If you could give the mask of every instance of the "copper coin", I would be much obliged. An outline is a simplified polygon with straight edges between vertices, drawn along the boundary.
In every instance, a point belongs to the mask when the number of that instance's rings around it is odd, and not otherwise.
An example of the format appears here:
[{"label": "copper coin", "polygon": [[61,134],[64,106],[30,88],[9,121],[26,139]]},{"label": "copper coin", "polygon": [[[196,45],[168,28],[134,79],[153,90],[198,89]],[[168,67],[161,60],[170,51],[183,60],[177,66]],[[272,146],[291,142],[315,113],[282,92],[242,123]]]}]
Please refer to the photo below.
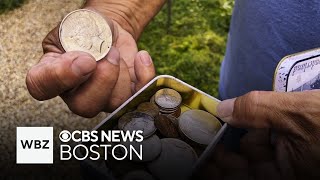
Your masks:
[{"label": "copper coin", "polygon": [[143,102],[145,103],[141,103],[137,108],[138,113],[139,112],[143,112],[150,115],[154,117],[158,115],[159,114],[159,110],[158,106],[150,102]]},{"label": "copper coin", "polygon": [[155,125],[158,130],[159,130],[162,135],[166,137],[175,138],[179,137],[179,133],[178,130],[172,121],[165,115],[159,115],[155,117]]}]

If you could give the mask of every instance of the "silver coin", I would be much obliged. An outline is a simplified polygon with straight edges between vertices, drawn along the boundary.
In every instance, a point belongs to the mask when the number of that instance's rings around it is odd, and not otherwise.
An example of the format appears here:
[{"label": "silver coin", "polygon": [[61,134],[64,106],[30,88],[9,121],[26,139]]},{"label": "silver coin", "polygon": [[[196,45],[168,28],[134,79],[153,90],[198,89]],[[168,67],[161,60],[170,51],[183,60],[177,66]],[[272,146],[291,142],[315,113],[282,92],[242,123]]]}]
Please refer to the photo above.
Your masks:
[{"label": "silver coin", "polygon": [[73,51],[81,51],[86,52],[92,55],[97,61],[101,59],[106,56],[110,49],[112,44],[112,34],[111,29],[106,20],[99,14],[91,10],[85,9],[81,9],[70,12],[63,20],[60,25],[59,32],[59,38],[62,46],[66,52]]},{"label": "silver coin", "polygon": [[129,122],[134,118],[144,117],[148,118],[153,119],[153,117],[150,118],[148,114],[143,112],[133,111],[134,112],[129,112],[121,116],[119,120],[118,121],[118,128],[121,130],[123,130],[125,125]]},{"label": "silver coin", "polygon": [[136,170],[138,171],[132,171],[125,175],[123,179],[124,180],[155,180],[152,175],[145,171],[141,170]]},{"label": "silver coin", "polygon": [[189,177],[193,167],[197,159],[197,155],[191,146],[184,142],[180,140],[172,138],[165,138],[161,140],[162,146],[162,150],[160,156],[155,160],[148,164],[148,169],[157,179],[162,180],[177,179],[181,180],[186,179]]},{"label": "silver coin", "polygon": [[156,92],[155,97],[155,101],[158,106],[160,106],[160,109],[168,110],[176,109],[179,105],[180,107],[181,101],[182,103],[182,98],[180,94],[176,91],[172,89],[168,88],[163,88],[165,89],[160,89],[160,90]]},{"label": "silver coin", "polygon": [[135,130],[142,130],[143,132],[142,136],[143,135],[146,138],[152,135],[156,130],[156,128],[154,122],[154,118],[151,116],[145,113],[139,112],[132,112],[131,120],[126,123],[123,128],[124,131],[129,131],[131,132]]},{"label": "silver coin", "polygon": [[152,136],[146,139],[145,139],[141,142],[134,141],[132,142],[127,141],[122,143],[127,149],[128,150],[130,149],[130,145],[132,145],[135,150],[137,150],[138,154],[140,151],[140,145],[142,145],[142,161],[134,152],[132,155],[132,159],[133,161],[144,162],[151,161],[157,158],[161,152],[161,142],[158,136],[156,135],[152,135]]},{"label": "silver coin", "polygon": [[221,127],[221,123],[220,122],[216,117],[205,111],[201,110],[191,110],[184,112],[179,118],[178,122],[180,131],[187,137],[191,140],[199,144],[204,145],[208,145],[212,140],[218,131]]}]

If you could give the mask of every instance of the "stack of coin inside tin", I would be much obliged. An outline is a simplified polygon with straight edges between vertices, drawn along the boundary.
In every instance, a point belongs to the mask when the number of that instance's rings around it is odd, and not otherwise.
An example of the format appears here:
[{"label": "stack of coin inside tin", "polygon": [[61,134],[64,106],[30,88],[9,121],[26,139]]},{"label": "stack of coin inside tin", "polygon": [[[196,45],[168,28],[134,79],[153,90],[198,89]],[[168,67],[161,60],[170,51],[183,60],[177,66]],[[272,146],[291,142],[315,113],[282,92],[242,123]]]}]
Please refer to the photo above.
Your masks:
[{"label": "stack of coin inside tin", "polygon": [[115,161],[113,158],[106,161],[108,169],[109,167],[116,178],[125,179],[157,179],[161,180],[174,179],[187,179],[198,157],[213,138],[222,125],[216,117],[205,111],[201,110],[187,110],[181,114],[181,106],[183,101],[181,96],[176,90],[165,88],[157,91],[152,97],[149,102],[144,102],[138,105],[134,111],[122,115],[118,121],[118,129],[126,131],[143,130],[143,134],[144,138],[143,142],[121,142],[127,148],[131,145],[138,149],[142,144],[142,160],[133,154],[132,160]]},{"label": "stack of coin inside tin", "polygon": [[161,115],[162,114],[173,114],[177,116],[179,116],[181,112],[180,106],[182,102],[182,98],[180,94],[176,91],[172,89],[166,88],[165,88],[158,91],[157,92],[154,96],[154,103],[159,107]]}]

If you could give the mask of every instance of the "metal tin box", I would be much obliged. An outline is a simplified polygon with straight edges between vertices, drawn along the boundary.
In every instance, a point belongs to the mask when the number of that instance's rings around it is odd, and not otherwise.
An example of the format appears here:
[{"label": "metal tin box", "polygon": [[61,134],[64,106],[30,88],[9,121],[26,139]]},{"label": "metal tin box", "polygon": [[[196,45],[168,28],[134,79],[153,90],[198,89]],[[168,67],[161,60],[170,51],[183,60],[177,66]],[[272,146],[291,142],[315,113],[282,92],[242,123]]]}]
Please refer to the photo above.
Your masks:
[{"label": "metal tin box", "polygon": [[[93,130],[110,130],[114,128],[117,124],[118,120],[122,115],[126,113],[134,110],[140,103],[144,102],[149,101],[152,96],[160,89],[165,88],[170,88],[175,90],[181,94],[182,98],[181,111],[184,112],[191,109],[198,109],[206,111],[215,116],[217,115],[216,110],[217,105],[220,101],[217,99],[174,77],[167,75],[162,75],[156,77],[130,98],[118,108],[99,124]],[[86,160],[82,162],[82,167],[85,171],[90,173],[94,177],[109,178],[114,179],[110,170],[103,162]],[[220,129],[214,138],[208,146],[202,152],[198,158],[197,162],[195,163],[193,172],[190,172],[190,177],[201,166],[212,152],[215,146],[221,138],[227,128],[227,124],[220,121],[222,125]]]}]

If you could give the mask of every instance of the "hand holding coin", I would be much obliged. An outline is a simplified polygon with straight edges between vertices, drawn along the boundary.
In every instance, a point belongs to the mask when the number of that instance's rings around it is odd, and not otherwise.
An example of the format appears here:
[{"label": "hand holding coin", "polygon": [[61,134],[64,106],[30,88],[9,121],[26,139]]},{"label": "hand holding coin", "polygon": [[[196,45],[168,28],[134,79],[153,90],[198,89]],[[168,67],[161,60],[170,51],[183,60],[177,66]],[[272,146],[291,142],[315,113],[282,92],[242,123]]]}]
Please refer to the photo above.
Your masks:
[{"label": "hand holding coin", "polygon": [[45,100],[53,98],[57,96],[61,96],[68,106],[70,110],[79,115],[86,117],[92,117],[103,111],[112,111],[130,97],[133,93],[141,88],[155,76],[155,70],[150,55],[145,51],[138,52],[136,42],[132,35],[123,28],[122,25],[113,20],[112,15],[106,16],[102,13],[98,12],[98,7],[91,6],[86,9],[77,10],[66,16],[62,23],[52,30],[43,41],[43,49],[45,54],[41,57],[40,62],[29,70],[26,81],[29,92],[36,100]]}]

